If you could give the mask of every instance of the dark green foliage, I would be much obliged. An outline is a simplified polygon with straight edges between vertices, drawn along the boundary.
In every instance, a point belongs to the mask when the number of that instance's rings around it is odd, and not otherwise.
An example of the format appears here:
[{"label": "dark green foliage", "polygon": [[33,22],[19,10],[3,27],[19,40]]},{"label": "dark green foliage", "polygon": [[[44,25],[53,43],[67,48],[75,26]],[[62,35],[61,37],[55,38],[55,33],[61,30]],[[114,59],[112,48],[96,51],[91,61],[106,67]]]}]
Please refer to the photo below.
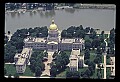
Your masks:
[{"label": "dark green foliage", "polygon": [[44,58],[44,53],[39,50],[33,50],[33,52],[31,56],[30,63],[31,63],[30,67],[31,71],[35,73],[35,76],[40,76],[41,75],[43,70],[44,70],[45,66],[43,62],[42,63],[43,56]]}]

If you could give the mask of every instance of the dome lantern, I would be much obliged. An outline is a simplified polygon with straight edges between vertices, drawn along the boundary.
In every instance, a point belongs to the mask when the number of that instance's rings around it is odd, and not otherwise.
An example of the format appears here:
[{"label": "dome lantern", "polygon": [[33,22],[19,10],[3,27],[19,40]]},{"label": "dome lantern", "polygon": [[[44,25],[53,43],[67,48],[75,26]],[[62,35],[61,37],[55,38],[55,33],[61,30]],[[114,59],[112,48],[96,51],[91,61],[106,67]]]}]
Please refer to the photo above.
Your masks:
[{"label": "dome lantern", "polygon": [[52,23],[49,28],[51,30],[58,30],[57,26],[54,22],[54,20],[52,20]]}]

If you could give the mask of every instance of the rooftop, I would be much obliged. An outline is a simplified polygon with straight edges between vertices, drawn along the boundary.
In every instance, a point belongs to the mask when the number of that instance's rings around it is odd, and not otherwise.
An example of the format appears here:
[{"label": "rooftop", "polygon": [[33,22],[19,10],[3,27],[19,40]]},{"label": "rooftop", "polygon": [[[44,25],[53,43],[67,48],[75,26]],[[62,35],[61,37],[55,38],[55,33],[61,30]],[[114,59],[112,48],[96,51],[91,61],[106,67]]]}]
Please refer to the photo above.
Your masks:
[{"label": "rooftop", "polygon": [[22,58],[19,58],[16,64],[17,65],[24,65],[26,59],[21,57]]},{"label": "rooftop", "polygon": [[44,43],[47,41],[43,38],[37,38],[36,37],[35,42],[39,42]]},{"label": "rooftop", "polygon": [[77,65],[78,63],[77,64],[78,60],[76,59],[71,59],[70,62],[70,66],[71,66],[75,67],[79,65]]},{"label": "rooftop", "polygon": [[74,41],[74,39],[62,39],[62,43],[73,43]]},{"label": "rooftop", "polygon": [[71,55],[78,55],[76,56],[80,55],[80,49],[78,50],[74,50],[72,49]]},{"label": "rooftop", "polygon": [[28,42],[30,43],[33,42],[38,42],[45,43],[46,41],[46,39],[44,38],[33,38],[29,37],[23,41]]},{"label": "rooftop", "polygon": [[57,42],[53,41],[49,42],[46,44],[59,44]]},{"label": "rooftop", "polygon": [[29,51],[33,49],[31,48],[24,48],[21,53],[22,54],[16,54],[15,57],[18,57],[19,55],[19,58],[16,64],[17,65],[24,65],[24,64],[26,60],[26,58],[31,54],[28,52],[31,52]]},{"label": "rooftop", "polygon": [[84,40],[79,38],[77,39],[65,39],[65,38],[61,40],[63,44],[64,43],[83,43],[84,41]]}]

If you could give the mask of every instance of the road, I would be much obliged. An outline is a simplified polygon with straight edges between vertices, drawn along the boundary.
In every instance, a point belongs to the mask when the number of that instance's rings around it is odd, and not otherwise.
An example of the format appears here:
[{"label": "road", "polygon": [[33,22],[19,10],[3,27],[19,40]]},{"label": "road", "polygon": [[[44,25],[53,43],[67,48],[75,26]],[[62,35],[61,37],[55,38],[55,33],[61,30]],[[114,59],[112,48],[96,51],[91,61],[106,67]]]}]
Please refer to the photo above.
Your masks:
[{"label": "road", "polygon": [[106,79],[106,52],[104,55],[104,78],[102,79]]}]

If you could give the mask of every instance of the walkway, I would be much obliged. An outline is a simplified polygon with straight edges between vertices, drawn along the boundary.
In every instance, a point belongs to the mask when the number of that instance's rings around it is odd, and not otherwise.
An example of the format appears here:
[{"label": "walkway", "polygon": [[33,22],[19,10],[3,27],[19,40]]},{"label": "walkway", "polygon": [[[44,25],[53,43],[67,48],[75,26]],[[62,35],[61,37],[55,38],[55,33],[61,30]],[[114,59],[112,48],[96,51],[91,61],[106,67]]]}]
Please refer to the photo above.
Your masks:
[{"label": "walkway", "polygon": [[54,51],[47,51],[48,55],[48,61],[43,63],[45,64],[45,69],[42,73],[41,76],[46,75],[50,76],[50,63],[51,63],[53,59],[52,55],[53,57]]},{"label": "walkway", "polygon": [[104,78],[102,79],[106,79],[106,54],[104,54]]},{"label": "walkway", "polygon": [[8,63],[4,63],[7,64],[15,64],[15,62],[11,63],[10,62]]}]

